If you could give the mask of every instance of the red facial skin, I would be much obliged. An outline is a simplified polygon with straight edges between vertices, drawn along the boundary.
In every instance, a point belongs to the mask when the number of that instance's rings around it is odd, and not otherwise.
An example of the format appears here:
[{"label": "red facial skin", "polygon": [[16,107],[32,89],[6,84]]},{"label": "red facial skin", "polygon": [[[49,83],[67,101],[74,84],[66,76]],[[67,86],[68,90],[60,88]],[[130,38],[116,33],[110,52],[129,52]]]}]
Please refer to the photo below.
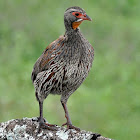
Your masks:
[{"label": "red facial skin", "polygon": [[87,13],[83,14],[79,12],[74,12],[71,14],[78,18],[83,20],[87,20],[91,21],[91,18],[86,14]]}]

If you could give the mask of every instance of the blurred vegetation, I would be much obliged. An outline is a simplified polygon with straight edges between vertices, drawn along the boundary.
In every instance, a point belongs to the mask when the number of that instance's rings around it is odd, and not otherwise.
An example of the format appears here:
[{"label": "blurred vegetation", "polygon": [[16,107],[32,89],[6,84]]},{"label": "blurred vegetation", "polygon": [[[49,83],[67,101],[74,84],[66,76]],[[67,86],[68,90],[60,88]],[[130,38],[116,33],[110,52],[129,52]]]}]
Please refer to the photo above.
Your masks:
[{"label": "blurred vegetation", "polygon": [[[85,22],[80,25],[81,30],[85,36],[93,46],[95,50],[95,57],[92,69],[87,79],[82,85],[70,98],[68,102],[68,107],[73,124],[83,129],[100,133],[105,136],[120,140],[126,140],[139,139],[140,135],[140,71],[140,12],[139,8],[140,2],[139,0],[118,0],[114,1],[110,0],[87,0],[64,0],[43,1],[35,0],[25,1],[13,0],[1,0],[0,3],[0,122],[15,118],[29,117],[38,116],[39,112],[38,103],[36,100],[34,93],[34,88],[30,79],[33,66],[36,60],[41,54],[46,46],[65,32],[64,27],[63,18],[64,12],[68,7],[77,5],[85,9],[87,13],[93,20],[93,22]],[[44,108],[44,117],[51,123],[62,125],[65,121],[64,113],[60,101],[60,96],[54,96],[50,95],[45,101]]]}]

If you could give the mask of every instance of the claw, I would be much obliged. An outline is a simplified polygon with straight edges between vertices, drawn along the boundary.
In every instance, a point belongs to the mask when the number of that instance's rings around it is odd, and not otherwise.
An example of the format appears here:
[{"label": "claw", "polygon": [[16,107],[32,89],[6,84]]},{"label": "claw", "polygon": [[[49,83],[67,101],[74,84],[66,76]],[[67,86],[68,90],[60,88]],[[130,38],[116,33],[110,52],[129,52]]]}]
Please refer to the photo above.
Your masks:
[{"label": "claw", "polygon": [[39,124],[38,133],[39,133],[42,127],[42,129],[45,129],[53,131],[57,131],[59,129],[55,126],[57,125],[53,125],[49,124],[48,125],[45,123],[41,123]]},{"label": "claw", "polygon": [[76,127],[72,125],[67,125],[67,128],[70,129],[75,129],[76,131],[80,131],[80,128]]},{"label": "claw", "polygon": [[80,128],[76,127],[71,124],[64,123],[62,126],[63,126],[67,125],[67,129],[75,129],[76,131],[80,131]]},{"label": "claw", "polygon": [[56,126],[58,125],[56,125],[50,124],[45,122],[45,119],[42,119],[40,118],[38,119],[39,123],[38,133],[39,133],[41,128],[44,129],[50,130],[53,131],[57,131],[58,130]]},{"label": "claw", "polygon": [[64,123],[64,124],[61,125],[63,126],[68,125],[66,124],[68,123]]},{"label": "claw", "polygon": [[44,124],[51,127],[56,127],[58,125],[46,123]]}]

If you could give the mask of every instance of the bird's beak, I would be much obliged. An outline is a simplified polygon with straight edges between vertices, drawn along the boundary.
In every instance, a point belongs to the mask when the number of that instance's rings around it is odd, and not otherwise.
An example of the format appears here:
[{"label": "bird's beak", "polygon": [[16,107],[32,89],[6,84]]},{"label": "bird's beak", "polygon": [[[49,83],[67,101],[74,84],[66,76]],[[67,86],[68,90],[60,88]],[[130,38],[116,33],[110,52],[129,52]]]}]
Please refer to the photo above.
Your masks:
[{"label": "bird's beak", "polygon": [[84,20],[87,20],[92,21],[92,20],[87,14],[83,14],[80,18]]}]

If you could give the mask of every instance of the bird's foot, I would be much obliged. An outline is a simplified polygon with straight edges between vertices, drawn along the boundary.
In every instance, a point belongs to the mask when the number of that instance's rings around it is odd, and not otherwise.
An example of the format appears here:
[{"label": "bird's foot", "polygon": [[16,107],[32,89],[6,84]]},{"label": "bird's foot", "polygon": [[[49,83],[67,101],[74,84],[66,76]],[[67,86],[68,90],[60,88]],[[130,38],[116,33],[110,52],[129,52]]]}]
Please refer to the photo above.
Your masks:
[{"label": "bird's foot", "polygon": [[58,125],[46,123],[44,124],[50,127],[56,127]]},{"label": "bird's foot", "polygon": [[71,124],[66,123],[61,126],[63,126],[67,125],[67,129],[75,129],[76,131],[80,131],[80,128],[76,127]]},{"label": "bird's foot", "polygon": [[41,128],[44,129],[50,130],[53,131],[57,131],[59,129],[55,126],[57,125],[54,125],[46,123],[40,123],[39,126],[39,132]]},{"label": "bird's foot", "polygon": [[56,127],[57,125],[46,123],[45,119],[40,119],[39,117],[38,122],[39,122],[38,133],[39,133],[41,128],[44,129],[50,130],[53,131],[57,131],[59,129]]}]

